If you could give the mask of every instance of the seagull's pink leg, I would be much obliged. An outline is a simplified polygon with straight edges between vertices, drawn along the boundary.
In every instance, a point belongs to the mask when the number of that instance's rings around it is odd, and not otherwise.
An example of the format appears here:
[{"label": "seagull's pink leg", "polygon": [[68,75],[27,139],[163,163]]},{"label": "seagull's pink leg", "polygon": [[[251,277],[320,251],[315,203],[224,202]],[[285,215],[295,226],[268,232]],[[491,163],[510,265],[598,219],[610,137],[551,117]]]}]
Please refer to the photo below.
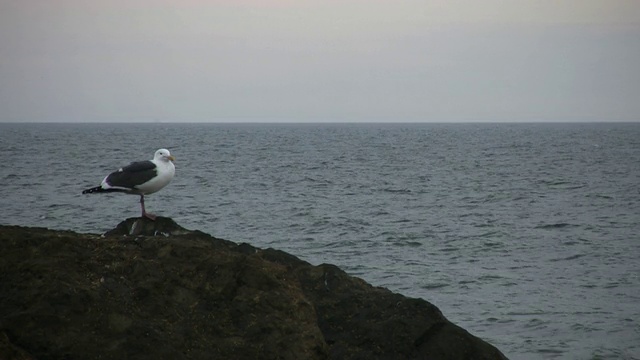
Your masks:
[{"label": "seagull's pink leg", "polygon": [[144,195],[140,195],[140,201],[142,212],[142,217],[145,217],[151,219],[149,220],[154,220],[156,219],[156,215],[149,213],[146,212],[144,204]]}]

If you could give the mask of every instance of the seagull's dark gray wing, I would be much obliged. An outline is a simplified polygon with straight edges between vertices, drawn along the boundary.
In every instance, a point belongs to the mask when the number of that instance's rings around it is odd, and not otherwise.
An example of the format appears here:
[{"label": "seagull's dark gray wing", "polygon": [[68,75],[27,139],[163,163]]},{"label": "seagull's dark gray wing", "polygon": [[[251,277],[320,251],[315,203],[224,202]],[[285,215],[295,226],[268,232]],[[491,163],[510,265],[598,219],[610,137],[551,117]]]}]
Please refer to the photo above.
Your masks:
[{"label": "seagull's dark gray wing", "polygon": [[139,162],[134,162],[108,175],[106,179],[107,184],[113,187],[133,189],[138,185],[144,184],[156,176],[157,176],[157,166],[151,161],[141,161]]}]

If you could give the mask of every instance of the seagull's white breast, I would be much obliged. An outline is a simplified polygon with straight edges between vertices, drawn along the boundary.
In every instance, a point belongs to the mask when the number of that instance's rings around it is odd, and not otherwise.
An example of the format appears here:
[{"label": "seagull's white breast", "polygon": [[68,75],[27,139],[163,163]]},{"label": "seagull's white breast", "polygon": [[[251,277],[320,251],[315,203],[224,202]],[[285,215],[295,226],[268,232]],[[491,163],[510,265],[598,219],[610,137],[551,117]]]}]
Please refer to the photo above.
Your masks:
[{"label": "seagull's white breast", "polygon": [[157,168],[157,176],[143,184],[136,186],[136,189],[141,193],[146,195],[154,193],[158,191],[170,183],[173,178],[175,174],[175,165],[170,161],[155,160],[151,160],[156,164]]}]

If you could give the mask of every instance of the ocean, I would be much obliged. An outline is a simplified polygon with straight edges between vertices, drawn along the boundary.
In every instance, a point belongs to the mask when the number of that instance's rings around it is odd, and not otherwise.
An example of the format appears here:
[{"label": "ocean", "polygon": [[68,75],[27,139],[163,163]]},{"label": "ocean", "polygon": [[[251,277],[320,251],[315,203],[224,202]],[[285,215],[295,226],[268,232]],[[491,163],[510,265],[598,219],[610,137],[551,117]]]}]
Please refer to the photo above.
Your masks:
[{"label": "ocean", "polygon": [[164,190],[146,197],[147,211],[172,218],[185,228],[196,229],[227,240],[283,250],[313,264],[331,263],[368,282],[411,297],[422,298],[438,306],[448,319],[496,346],[511,359],[640,359],[640,123],[420,124],[0,124],[2,158],[0,196],[1,224],[45,227],[91,233],[104,233],[126,218],[140,216],[139,197],[121,194],[80,194],[83,189],[98,185],[104,176],[131,161],[151,159],[156,149],[166,147],[176,156],[176,178]]}]

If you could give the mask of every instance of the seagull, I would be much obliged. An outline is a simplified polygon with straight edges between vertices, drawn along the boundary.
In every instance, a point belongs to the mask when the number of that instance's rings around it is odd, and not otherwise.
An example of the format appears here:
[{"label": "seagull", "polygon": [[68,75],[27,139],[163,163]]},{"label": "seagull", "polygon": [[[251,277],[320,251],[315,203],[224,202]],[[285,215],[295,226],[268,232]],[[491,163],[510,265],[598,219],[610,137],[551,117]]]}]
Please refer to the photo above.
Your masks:
[{"label": "seagull", "polygon": [[155,221],[156,215],[146,212],[144,202],[144,195],[148,195],[156,192],[165,187],[173,178],[175,174],[174,158],[167,149],[160,149],[156,151],[152,160],[133,162],[109,174],[102,180],[101,185],[82,191],[82,194],[110,192],[120,192],[131,194],[140,195],[140,200],[142,216]]}]

